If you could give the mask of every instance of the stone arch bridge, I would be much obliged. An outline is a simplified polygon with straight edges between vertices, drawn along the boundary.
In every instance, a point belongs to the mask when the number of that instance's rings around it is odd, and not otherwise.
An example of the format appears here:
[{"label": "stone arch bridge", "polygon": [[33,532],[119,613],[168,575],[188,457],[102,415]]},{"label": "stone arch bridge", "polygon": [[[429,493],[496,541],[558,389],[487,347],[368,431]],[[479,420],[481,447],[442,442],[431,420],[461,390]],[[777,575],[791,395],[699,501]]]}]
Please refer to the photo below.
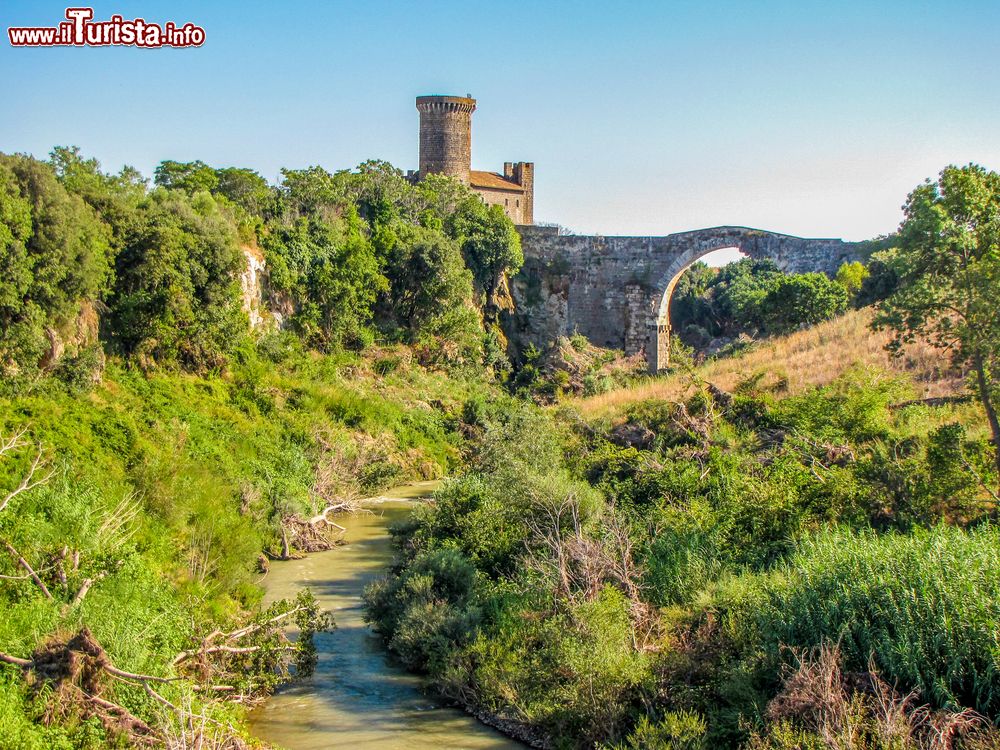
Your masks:
[{"label": "stone arch bridge", "polygon": [[813,271],[833,275],[843,262],[865,258],[862,243],[852,243],[837,239],[808,239],[743,227],[718,227],[655,237],[617,237],[561,235],[555,227],[519,226],[526,263],[511,282],[514,310],[505,316],[504,328],[518,349],[532,342],[541,349],[559,337],[579,333],[598,346],[623,349],[627,355],[645,352],[651,373],[665,369],[669,362],[670,325],[668,312],[671,294],[682,273],[692,264],[712,251],[734,247],[750,257],[772,259],[782,270],[799,273]]}]

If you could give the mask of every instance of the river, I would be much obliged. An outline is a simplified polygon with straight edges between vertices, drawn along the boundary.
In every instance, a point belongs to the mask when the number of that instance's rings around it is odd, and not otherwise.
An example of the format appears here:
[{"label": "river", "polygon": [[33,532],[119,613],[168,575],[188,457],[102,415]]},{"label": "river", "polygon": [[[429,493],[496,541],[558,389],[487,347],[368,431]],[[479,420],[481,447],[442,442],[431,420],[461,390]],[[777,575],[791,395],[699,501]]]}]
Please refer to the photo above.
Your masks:
[{"label": "river", "polygon": [[265,581],[265,603],[294,596],[303,588],[310,587],[323,609],[333,614],[337,630],[315,635],[319,659],[313,676],[282,687],[251,715],[251,729],[258,738],[289,750],[317,750],[331,748],[427,749],[466,748],[473,750],[524,747],[459,710],[445,706],[420,691],[420,679],[395,664],[363,619],[362,593],[366,585],[383,573],[393,557],[387,525],[406,516],[417,499],[428,496],[438,484],[427,482],[395,488],[378,500],[364,503],[368,512],[339,516],[336,521],[346,528],[345,545],[296,560],[273,563]]}]

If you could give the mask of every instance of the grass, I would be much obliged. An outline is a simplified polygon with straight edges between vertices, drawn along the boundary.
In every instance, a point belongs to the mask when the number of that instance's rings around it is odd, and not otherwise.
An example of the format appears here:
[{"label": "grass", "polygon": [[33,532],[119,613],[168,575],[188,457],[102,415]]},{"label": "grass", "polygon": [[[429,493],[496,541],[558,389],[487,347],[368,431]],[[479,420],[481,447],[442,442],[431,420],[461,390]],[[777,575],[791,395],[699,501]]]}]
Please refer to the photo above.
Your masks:
[{"label": "grass", "polygon": [[[906,375],[912,380],[921,398],[948,396],[961,392],[964,378],[951,368],[945,354],[925,344],[916,344],[907,348],[901,358],[893,358],[885,349],[890,335],[869,329],[873,311],[864,309],[850,312],[838,318],[792,334],[763,341],[744,353],[734,357],[710,361],[696,369],[697,376],[725,390],[730,390],[749,377],[765,372],[762,385],[781,386],[786,393],[794,395],[815,386],[828,384],[856,366],[874,367]],[[684,373],[671,374],[643,380],[631,386],[593,396],[569,400],[585,418],[593,418],[619,411],[630,404],[648,399],[681,400],[690,387],[690,377]]]},{"label": "grass", "polygon": [[[166,371],[144,374],[112,359],[101,382],[86,392],[71,391],[51,379],[24,393],[0,396],[0,437],[25,429],[24,446],[0,459],[0,499],[21,480],[39,444],[54,475],[47,484],[17,496],[0,515],[0,539],[8,540],[37,568],[56,598],[51,600],[21,574],[12,556],[0,552],[0,574],[11,576],[0,589],[0,651],[23,657],[51,639],[87,624],[116,665],[143,673],[169,674],[173,656],[202,632],[244,621],[260,599],[258,561],[262,549],[279,550],[281,518],[296,514],[308,517],[329,497],[341,498],[378,490],[388,484],[446,475],[462,460],[457,417],[467,399],[496,393],[490,385],[426,370],[404,358],[387,368],[352,354],[324,356],[295,349],[276,363],[246,351],[226,374],[202,377]],[[0,669],[0,747],[94,747],[108,744],[99,727],[45,728],[37,722],[36,700],[9,666]],[[147,719],[159,715],[150,700],[121,686],[119,698]],[[85,575],[94,581],[81,605],[61,607],[73,597]]]},{"label": "grass", "polygon": [[1000,531],[989,524],[968,531],[944,525],[908,534],[830,531],[803,542],[787,563],[768,573],[736,577],[721,590],[722,616],[742,643],[776,657],[787,647],[812,648],[824,642],[838,643],[850,669],[864,670],[871,656],[880,673],[903,686],[920,688],[922,698],[938,706],[967,706],[994,717],[1000,702],[1000,651],[995,640],[1000,616]]}]

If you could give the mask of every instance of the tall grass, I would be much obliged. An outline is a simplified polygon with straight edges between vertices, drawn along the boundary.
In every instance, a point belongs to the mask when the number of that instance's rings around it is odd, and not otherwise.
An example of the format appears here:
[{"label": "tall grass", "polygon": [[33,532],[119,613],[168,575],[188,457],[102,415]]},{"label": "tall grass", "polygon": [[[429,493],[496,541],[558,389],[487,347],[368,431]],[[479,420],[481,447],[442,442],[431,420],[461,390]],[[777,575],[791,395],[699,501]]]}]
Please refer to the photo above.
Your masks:
[{"label": "tall grass", "polygon": [[[782,383],[790,394],[800,393],[814,386],[831,383],[854,366],[869,366],[907,374],[914,382],[922,398],[950,395],[962,388],[961,374],[951,371],[946,356],[923,343],[916,343],[908,347],[901,358],[893,359],[885,349],[889,334],[870,331],[871,309],[849,312],[837,318],[789,335],[766,340],[740,355],[708,362],[695,371],[700,377],[730,391],[737,383],[757,373],[766,373],[765,384]],[[633,386],[581,399],[575,402],[584,416],[593,417],[619,410],[629,404],[650,398],[676,400],[682,398],[689,386],[689,378],[682,373],[643,380]]]},{"label": "tall grass", "polygon": [[939,706],[967,706],[994,717],[1000,705],[1000,528],[986,525],[969,531],[943,526],[902,535],[834,531],[806,540],[784,566],[766,575],[738,577],[727,585],[721,597],[725,619],[737,639],[749,651],[761,649],[766,660],[779,658],[783,646],[810,647],[826,642],[839,642],[849,669],[864,669],[872,657],[879,672],[906,690],[918,688],[924,698]]}]

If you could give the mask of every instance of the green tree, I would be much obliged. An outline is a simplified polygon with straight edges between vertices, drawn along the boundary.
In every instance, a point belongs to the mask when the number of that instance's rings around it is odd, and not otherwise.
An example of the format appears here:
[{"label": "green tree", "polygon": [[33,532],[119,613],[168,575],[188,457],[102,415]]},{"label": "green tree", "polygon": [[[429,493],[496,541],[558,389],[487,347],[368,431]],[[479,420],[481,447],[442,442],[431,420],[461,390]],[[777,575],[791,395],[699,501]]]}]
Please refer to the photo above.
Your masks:
[{"label": "green tree", "polygon": [[889,298],[898,288],[900,275],[899,256],[895,246],[873,252],[867,266],[868,274],[864,279],[854,303],[859,307],[864,307]]},{"label": "green tree", "polygon": [[116,175],[108,174],[101,171],[100,163],[95,159],[87,159],[82,156],[78,147],[55,147],[50,155],[50,161],[59,180],[70,193],[78,195],[98,213],[100,217],[111,229],[113,250],[116,254],[122,247],[126,236],[139,222],[138,207],[147,195],[148,182],[134,167],[126,166]]},{"label": "green tree", "polygon": [[714,294],[716,301],[714,305],[720,318],[727,322],[726,328],[734,333],[740,330],[758,331],[764,328],[763,301],[782,274],[775,263],[768,259],[757,259],[745,258],[721,268],[714,285],[718,288]]},{"label": "green tree", "polygon": [[382,274],[371,242],[364,232],[364,224],[352,204],[347,210],[343,220],[325,221],[318,217],[302,217],[289,227],[279,228],[266,238],[265,246],[267,261],[272,270],[271,280],[276,290],[289,294],[298,305],[292,323],[310,345],[329,350],[344,347],[361,349],[373,340],[372,323],[375,303],[379,294],[388,290],[388,283]]},{"label": "green tree", "polygon": [[406,237],[392,248],[387,260],[385,273],[389,281],[389,297],[390,309],[398,324],[416,335],[432,319],[443,314],[451,307],[470,303],[472,298],[472,275],[465,266],[457,243],[439,232],[421,228],[410,228]]},{"label": "green tree", "polygon": [[106,287],[111,274],[109,233],[92,209],[78,196],[69,193],[59,181],[52,166],[26,156],[0,156],[0,317],[0,368],[7,371],[32,370],[49,347],[48,337],[56,336],[78,316],[83,302],[97,300]]},{"label": "green tree", "polygon": [[242,312],[238,276],[244,260],[237,241],[235,225],[226,208],[205,192],[191,198],[179,192],[154,191],[142,205],[142,221],[131,233],[117,263],[117,279],[111,307],[112,334],[123,354],[135,356],[143,366],[178,364],[189,370],[199,371],[222,366],[230,352],[244,336],[248,325]]},{"label": "green tree", "polygon": [[253,170],[244,168],[229,167],[216,170],[217,184],[213,192],[222,195],[252,215],[261,216],[274,208],[274,192],[263,177]]},{"label": "green tree", "polygon": [[214,191],[219,183],[219,178],[215,170],[200,160],[185,163],[171,160],[164,160],[158,165],[154,173],[154,181],[156,185],[170,189],[179,189],[192,194],[199,191]]},{"label": "green tree", "polygon": [[516,273],[523,264],[524,259],[519,236],[512,222],[498,205],[487,206],[480,201],[475,203],[464,203],[450,221],[453,235],[460,239],[466,262],[480,288],[488,295],[490,304],[495,304],[495,297],[504,282],[506,276]]},{"label": "green tree", "polygon": [[333,175],[317,165],[300,170],[281,169],[282,179],[280,192],[287,208],[295,215],[306,215],[314,213],[324,206],[335,206],[346,201],[346,191],[341,173]]},{"label": "green tree", "polygon": [[1000,266],[1000,175],[974,164],[963,167],[949,166],[942,171],[937,181],[927,181],[908,195],[899,234],[899,290],[881,305],[873,325],[893,331],[892,349],[897,352],[905,344],[919,337],[951,353],[954,363],[971,367],[974,374],[976,391],[990,426],[997,468],[1000,474],[1000,393],[997,386],[1000,375]]},{"label": "green tree", "polygon": [[863,264],[858,261],[846,262],[841,265],[836,274],[835,280],[844,287],[851,299],[855,298],[861,290],[864,281],[869,275],[868,269]]},{"label": "green tree", "polygon": [[786,275],[779,278],[774,286],[766,295],[761,304],[766,328],[770,334],[786,333],[804,326],[814,325],[844,312],[848,303],[848,294],[843,286],[820,273]]},{"label": "green tree", "polygon": [[442,227],[453,215],[481,211],[482,199],[467,186],[454,178],[438,174],[430,174],[422,177],[416,188],[425,206],[425,211],[421,217],[421,222],[426,226],[439,223]]}]

